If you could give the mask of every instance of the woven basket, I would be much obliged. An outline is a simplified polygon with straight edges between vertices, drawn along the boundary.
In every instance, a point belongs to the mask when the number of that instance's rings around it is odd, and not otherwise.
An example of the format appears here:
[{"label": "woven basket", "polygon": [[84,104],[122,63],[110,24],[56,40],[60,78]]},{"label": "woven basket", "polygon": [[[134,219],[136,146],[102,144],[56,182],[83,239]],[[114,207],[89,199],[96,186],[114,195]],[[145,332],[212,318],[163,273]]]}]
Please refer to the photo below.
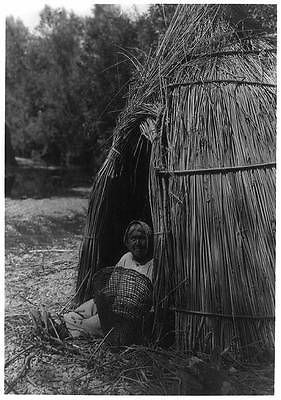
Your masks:
[{"label": "woven basket", "polygon": [[152,307],[152,292],[153,290],[151,282],[147,277],[134,270],[131,270],[120,267],[108,267],[96,272],[94,279],[94,296],[100,318],[102,330],[106,335],[113,327],[114,329],[107,341],[115,345],[126,345],[138,342],[143,318]]}]

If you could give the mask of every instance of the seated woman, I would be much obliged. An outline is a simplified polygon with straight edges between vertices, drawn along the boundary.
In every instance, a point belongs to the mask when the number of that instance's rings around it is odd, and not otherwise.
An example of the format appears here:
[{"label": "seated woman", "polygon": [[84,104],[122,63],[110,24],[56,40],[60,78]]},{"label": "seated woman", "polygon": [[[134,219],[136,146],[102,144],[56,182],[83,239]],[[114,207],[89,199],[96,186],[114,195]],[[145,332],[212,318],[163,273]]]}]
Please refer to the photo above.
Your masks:
[{"label": "seated woman", "polygon": [[[127,228],[124,237],[124,243],[128,250],[129,251],[120,258],[115,267],[122,267],[126,269],[134,270],[146,276],[152,281],[153,263],[152,255],[153,249],[152,230],[146,223],[138,220],[135,220],[130,223]],[[64,315],[65,324],[69,333],[73,337],[78,337],[84,335],[103,336],[100,320],[97,310],[97,306],[94,300],[91,299],[74,310]]]}]

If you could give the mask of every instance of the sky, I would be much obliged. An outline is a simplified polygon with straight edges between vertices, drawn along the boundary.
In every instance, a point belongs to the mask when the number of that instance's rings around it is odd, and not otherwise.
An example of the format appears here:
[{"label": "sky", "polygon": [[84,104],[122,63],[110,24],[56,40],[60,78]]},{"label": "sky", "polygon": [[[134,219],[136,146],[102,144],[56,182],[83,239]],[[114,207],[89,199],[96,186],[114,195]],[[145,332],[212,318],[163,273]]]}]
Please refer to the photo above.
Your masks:
[{"label": "sky", "polygon": [[[1,6],[1,13],[5,17],[12,15],[15,19],[19,18],[23,21],[24,25],[32,30],[39,22],[39,14],[46,4],[53,8],[64,7],[68,12],[72,10],[75,14],[83,16],[91,14],[91,9],[95,3],[109,4],[116,3],[112,0],[110,1],[102,0],[104,1],[84,0],[3,0]],[[135,4],[139,12],[145,11],[148,7],[148,4],[155,3],[157,1],[139,0],[132,1],[119,1],[123,10],[130,11]],[[210,0],[205,0],[181,1],[183,0],[173,1],[162,0],[157,3],[185,3],[189,2],[194,3],[213,3],[216,1]],[[247,3],[277,3],[277,0],[248,0]],[[238,3],[241,1],[233,0],[227,1],[221,0],[220,3]]]},{"label": "sky", "polygon": [[[95,3],[108,3],[110,4],[115,2],[113,1],[105,1],[83,0],[13,0],[6,0],[2,6],[5,17],[12,15],[15,19],[19,18],[23,21],[24,25],[31,29],[33,29],[39,22],[39,14],[42,10],[46,4],[53,8],[58,8],[63,7],[70,12],[72,10],[75,14],[83,16],[91,14],[91,10]],[[133,7],[133,4],[137,4],[138,9],[140,12],[148,7],[144,2],[140,2],[136,1],[134,3],[126,1],[122,1],[121,4],[122,9],[126,11]]]}]

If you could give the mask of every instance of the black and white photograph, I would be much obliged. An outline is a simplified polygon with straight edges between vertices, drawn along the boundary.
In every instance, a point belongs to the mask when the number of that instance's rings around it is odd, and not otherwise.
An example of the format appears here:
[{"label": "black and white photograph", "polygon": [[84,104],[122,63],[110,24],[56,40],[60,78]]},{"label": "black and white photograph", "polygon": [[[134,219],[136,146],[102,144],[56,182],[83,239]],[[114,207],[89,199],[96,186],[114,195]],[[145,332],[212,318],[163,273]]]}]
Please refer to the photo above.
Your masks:
[{"label": "black and white photograph", "polygon": [[277,3],[116,3],[95,3],[89,0],[42,0],[22,2],[10,0],[5,3],[4,85],[5,179],[4,309],[4,360],[3,393],[14,395],[203,396],[276,395],[275,352],[276,222],[277,28]]}]

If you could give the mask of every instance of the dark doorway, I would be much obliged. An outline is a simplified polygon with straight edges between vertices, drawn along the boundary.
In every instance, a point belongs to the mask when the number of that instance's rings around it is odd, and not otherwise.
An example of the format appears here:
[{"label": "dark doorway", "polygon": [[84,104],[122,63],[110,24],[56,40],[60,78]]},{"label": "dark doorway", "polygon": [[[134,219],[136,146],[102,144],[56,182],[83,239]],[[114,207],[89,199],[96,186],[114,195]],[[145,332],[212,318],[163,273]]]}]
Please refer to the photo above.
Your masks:
[{"label": "dark doorway", "polygon": [[136,143],[130,143],[122,157],[122,173],[111,180],[107,196],[106,205],[104,229],[100,242],[100,258],[101,262],[99,267],[114,265],[126,250],[123,243],[123,234],[128,224],[131,220],[138,219],[145,221],[151,226],[151,213],[150,209],[148,185],[151,145],[149,141],[142,136],[138,136]]}]

